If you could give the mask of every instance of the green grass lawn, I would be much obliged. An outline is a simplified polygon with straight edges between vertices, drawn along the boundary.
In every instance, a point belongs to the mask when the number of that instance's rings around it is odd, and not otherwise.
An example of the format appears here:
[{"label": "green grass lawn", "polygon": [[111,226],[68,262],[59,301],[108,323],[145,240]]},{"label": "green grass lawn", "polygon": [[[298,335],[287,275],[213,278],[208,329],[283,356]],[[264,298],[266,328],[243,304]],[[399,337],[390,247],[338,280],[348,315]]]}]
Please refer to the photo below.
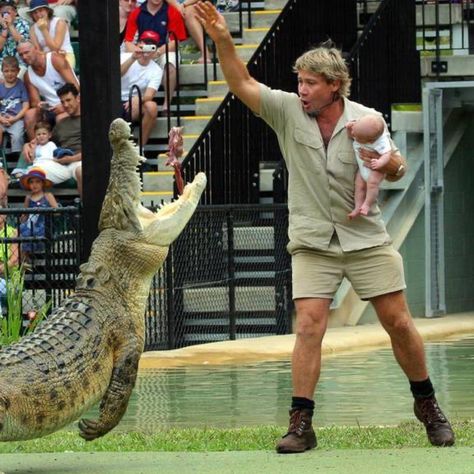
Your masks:
[{"label": "green grass lawn", "polygon": [[[285,427],[269,426],[229,429],[201,428],[167,429],[152,433],[117,433],[113,431],[104,437],[92,442],[86,442],[80,438],[77,432],[63,431],[38,439],[20,442],[8,442],[0,443],[0,453],[13,453],[103,451],[216,451],[273,450],[276,442],[285,431]],[[340,427],[340,426],[317,428],[318,446],[322,449],[372,449],[412,447],[430,447],[423,428],[420,423],[410,422],[394,427]],[[456,434],[456,446],[474,446],[474,421],[468,422],[454,422],[453,427]]]}]

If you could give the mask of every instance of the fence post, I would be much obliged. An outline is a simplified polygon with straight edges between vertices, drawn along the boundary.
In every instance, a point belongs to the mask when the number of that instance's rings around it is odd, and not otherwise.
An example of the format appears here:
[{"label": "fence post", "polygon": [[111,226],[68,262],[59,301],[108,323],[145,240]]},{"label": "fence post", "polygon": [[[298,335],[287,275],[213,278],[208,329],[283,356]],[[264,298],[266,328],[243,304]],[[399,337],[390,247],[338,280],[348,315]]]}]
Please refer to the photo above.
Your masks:
[{"label": "fence post", "polygon": [[228,256],[227,260],[228,262],[228,270],[229,292],[229,340],[236,340],[236,316],[235,293],[235,266],[234,243],[234,222],[232,210],[230,210],[227,214],[226,222],[227,220]]}]

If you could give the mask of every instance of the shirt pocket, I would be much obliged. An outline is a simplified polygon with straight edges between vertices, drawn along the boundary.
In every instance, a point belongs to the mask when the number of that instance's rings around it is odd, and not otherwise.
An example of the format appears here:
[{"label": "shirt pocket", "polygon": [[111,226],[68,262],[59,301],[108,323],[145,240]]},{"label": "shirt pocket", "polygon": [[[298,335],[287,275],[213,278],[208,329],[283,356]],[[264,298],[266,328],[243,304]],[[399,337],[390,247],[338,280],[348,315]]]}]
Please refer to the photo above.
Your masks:
[{"label": "shirt pocket", "polygon": [[298,128],[294,128],[293,137],[297,154],[299,157],[303,157],[304,161],[312,163],[315,166],[316,170],[320,170],[323,166],[322,162],[325,161],[325,153],[323,144],[321,139],[313,132]]}]

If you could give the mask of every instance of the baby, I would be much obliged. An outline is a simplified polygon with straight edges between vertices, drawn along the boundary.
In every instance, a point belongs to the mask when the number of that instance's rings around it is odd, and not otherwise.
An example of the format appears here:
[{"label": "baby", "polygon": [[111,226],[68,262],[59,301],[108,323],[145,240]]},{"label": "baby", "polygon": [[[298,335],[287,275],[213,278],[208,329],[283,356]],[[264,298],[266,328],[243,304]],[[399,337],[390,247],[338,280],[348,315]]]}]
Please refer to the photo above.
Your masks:
[{"label": "baby", "polygon": [[[385,175],[378,170],[384,166],[389,162],[391,154],[391,146],[388,133],[385,129],[385,123],[380,115],[364,115],[357,120],[346,123],[346,128],[353,142],[356,157],[359,167],[355,180],[355,206],[353,210],[348,216],[351,219],[355,218],[360,215],[367,216],[371,207],[376,201],[379,191],[379,184],[383,180]],[[360,148],[376,151],[380,156],[376,159],[371,159],[367,167],[364,160],[360,156]]]}]

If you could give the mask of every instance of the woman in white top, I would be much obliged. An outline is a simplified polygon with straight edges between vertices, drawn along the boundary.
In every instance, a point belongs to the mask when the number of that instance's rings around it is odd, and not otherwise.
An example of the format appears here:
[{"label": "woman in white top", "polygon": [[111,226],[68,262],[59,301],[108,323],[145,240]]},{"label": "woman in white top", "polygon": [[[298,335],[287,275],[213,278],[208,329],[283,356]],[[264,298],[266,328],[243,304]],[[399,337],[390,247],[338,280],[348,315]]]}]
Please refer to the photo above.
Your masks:
[{"label": "woman in white top", "polygon": [[34,23],[30,29],[30,37],[33,44],[40,50],[46,52],[52,51],[65,54],[68,61],[74,70],[75,64],[75,57],[71,43],[68,25],[64,20],[54,16],[53,11],[48,5],[47,0],[38,0],[31,3],[31,7],[28,12]]}]

